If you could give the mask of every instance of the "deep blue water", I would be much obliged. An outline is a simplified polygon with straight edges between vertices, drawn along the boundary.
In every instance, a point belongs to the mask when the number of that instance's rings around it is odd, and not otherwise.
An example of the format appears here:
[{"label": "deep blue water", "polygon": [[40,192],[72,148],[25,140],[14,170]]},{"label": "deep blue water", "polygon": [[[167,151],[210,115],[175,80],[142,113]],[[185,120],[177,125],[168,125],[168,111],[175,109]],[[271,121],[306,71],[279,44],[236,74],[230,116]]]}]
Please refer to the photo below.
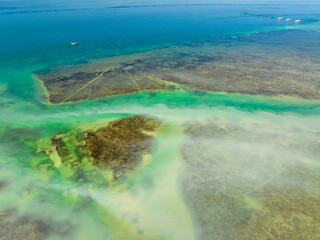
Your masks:
[{"label": "deep blue water", "polygon": [[[43,1],[5,1],[0,3],[0,65],[9,58],[23,56],[42,54],[46,55],[45,62],[55,64],[57,60],[69,62],[85,61],[89,59],[134,52],[167,45],[206,40],[221,36],[253,31],[260,31],[292,25],[294,23],[279,22],[274,19],[260,17],[254,18],[254,14],[289,17],[293,19],[301,19],[305,25],[313,24],[320,19],[319,11],[320,5],[312,5],[301,7],[299,3],[290,5],[282,4],[270,5],[265,3],[260,5],[252,1],[247,4],[222,4],[216,1],[210,1],[195,3],[191,1],[184,2],[180,1],[168,1],[160,3],[156,1],[136,1],[132,2],[120,1]],[[81,44],[76,48],[71,49],[69,45],[70,41],[77,41]],[[249,15],[243,15],[246,11]]]}]

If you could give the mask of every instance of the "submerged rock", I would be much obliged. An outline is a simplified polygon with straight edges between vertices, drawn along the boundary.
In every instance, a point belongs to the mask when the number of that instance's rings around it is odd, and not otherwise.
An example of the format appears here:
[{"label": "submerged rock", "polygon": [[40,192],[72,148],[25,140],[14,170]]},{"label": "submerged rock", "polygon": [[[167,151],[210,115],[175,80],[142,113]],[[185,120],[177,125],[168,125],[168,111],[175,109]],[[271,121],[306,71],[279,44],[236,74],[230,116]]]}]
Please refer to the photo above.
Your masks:
[{"label": "submerged rock", "polygon": [[115,179],[135,169],[142,160],[143,155],[150,154],[153,137],[150,133],[155,131],[155,130],[159,125],[159,121],[140,116],[134,116],[128,118],[122,119],[114,122],[105,128],[101,128],[96,131],[87,132],[85,138],[84,137],[85,146],[88,150],[94,164],[104,167],[110,168],[112,171]]},{"label": "submerged rock", "polygon": [[112,122],[105,127],[102,127],[96,130],[82,131],[68,134],[58,135],[51,138],[48,146],[44,149],[40,149],[39,154],[44,153],[50,155],[50,162],[44,162],[40,168],[46,168],[48,172],[53,167],[57,169],[66,177],[75,179],[81,182],[84,181],[94,182],[98,184],[105,184],[110,180],[115,180],[122,176],[126,175],[137,168],[151,152],[152,148],[152,143],[154,139],[153,135],[156,129],[161,124],[157,120],[141,116],[134,116],[125,118]]}]

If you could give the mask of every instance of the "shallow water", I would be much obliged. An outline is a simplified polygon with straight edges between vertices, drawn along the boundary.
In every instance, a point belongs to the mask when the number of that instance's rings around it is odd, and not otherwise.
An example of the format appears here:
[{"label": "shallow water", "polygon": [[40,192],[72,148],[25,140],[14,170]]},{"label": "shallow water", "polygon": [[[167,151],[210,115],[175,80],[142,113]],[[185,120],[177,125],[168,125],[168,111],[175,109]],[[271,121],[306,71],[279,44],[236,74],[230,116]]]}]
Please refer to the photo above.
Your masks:
[{"label": "shallow water", "polygon": [[[69,2],[64,4],[53,1],[36,5],[28,1],[21,2],[9,1],[0,5],[0,45],[6,47],[0,49],[0,234],[3,239],[83,239],[311,239],[320,239],[319,199],[320,169],[320,104],[319,100],[306,100],[301,98],[284,96],[268,97],[206,91],[185,87],[175,91],[145,92],[58,104],[48,104],[45,87],[32,76],[35,72],[61,65],[60,69],[68,65],[76,68],[96,60],[104,62],[113,55],[123,59],[130,58],[130,54],[147,54],[152,49],[161,54],[169,46],[180,49],[193,44],[191,55],[195,52],[203,50],[202,44],[218,42],[225,36],[241,38],[242,34],[263,32],[271,38],[269,45],[277,45],[277,30],[296,29],[319,31],[319,5],[304,5],[300,2],[274,5],[267,2],[262,5],[255,3],[232,5],[216,3],[160,3],[140,1],[136,3],[120,2]],[[161,120],[161,125],[155,134],[153,151],[144,164],[127,177],[115,182],[109,181],[103,170],[96,176],[91,172],[94,167],[84,160],[81,164],[84,179],[72,178],[72,170],[66,166],[59,168],[52,167],[50,156],[43,151],[50,146],[50,139],[55,135],[74,136],[89,129],[96,129],[112,121],[134,115],[144,115]],[[312,56],[310,62],[316,67],[319,48],[300,38],[294,47],[306,56]],[[256,17],[257,12],[263,15],[289,17],[303,19],[301,24],[287,23],[268,18]],[[178,52],[171,52],[170,61],[179,59]],[[69,41],[80,41],[79,46],[69,47]],[[30,220],[22,222],[22,217]]]}]

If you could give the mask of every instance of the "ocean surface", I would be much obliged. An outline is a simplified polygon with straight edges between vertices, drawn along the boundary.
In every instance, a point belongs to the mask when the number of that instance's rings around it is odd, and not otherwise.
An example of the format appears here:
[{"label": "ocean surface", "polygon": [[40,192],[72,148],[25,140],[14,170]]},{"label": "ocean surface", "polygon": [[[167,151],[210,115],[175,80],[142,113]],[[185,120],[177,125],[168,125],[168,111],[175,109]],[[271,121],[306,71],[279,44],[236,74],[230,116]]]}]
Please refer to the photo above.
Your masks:
[{"label": "ocean surface", "polygon": [[[0,239],[174,239],[320,239],[320,213],[320,99],[302,99],[296,96],[268,96],[208,91],[185,88],[178,91],[141,92],[124,95],[54,104],[49,103],[44,85],[33,76],[35,72],[58,67],[85,65],[113,57],[125,59],[133,54],[143,54],[155,50],[218,42],[222,39],[261,33],[272,36],[269,44],[277,46],[277,33],[307,31],[310,36],[320,32],[320,5],[318,1],[243,1],[122,1],[13,1],[0,1]],[[156,143],[148,163],[117,183],[96,184],[102,182],[70,178],[70,169],[49,167],[50,158],[43,150],[55,135],[70,135],[99,126],[104,126],[112,121],[135,115],[144,115],[161,120],[161,126],[155,135]],[[299,39],[293,48],[308,52],[315,59],[320,59],[320,49],[309,44],[309,39]],[[300,19],[301,23],[278,21],[277,17]],[[72,41],[80,42],[77,46],[69,46]],[[83,171],[89,170],[83,165]]]}]

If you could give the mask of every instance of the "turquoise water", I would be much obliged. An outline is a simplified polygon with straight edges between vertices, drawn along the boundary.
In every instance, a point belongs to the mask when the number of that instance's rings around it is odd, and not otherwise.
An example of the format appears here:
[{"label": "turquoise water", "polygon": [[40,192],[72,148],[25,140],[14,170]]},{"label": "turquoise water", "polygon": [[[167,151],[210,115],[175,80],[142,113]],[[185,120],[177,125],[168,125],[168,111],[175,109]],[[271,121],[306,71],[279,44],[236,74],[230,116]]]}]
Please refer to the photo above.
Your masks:
[{"label": "turquoise water", "polygon": [[[267,224],[271,218],[266,212],[277,212],[263,200],[273,195],[260,197],[262,193],[277,189],[282,193],[289,189],[297,189],[297,198],[284,197],[293,203],[302,195],[320,201],[319,183],[320,105],[318,100],[311,101],[296,98],[255,96],[199,91],[186,88],[175,92],[139,93],[129,95],[59,104],[49,104],[46,98],[46,89],[31,75],[36,71],[55,66],[84,64],[92,60],[147,51],[158,48],[197,42],[214,41],[224,36],[236,36],[240,34],[288,29],[319,29],[320,5],[316,2],[303,3],[299,2],[277,3],[248,1],[244,4],[213,2],[173,2],[137,1],[133,2],[117,1],[75,1],[61,2],[1,1],[0,7],[0,183],[5,181],[5,187],[0,189],[0,213],[14,209],[13,219],[21,217],[44,221],[51,226],[46,235],[49,239],[211,239],[235,239],[267,239],[271,235],[273,239],[319,239],[319,219],[308,213],[299,213],[300,205],[294,205],[291,213],[304,228],[293,237],[282,237]],[[55,134],[73,134],[121,118],[142,113],[160,119],[163,123],[156,135],[156,146],[149,163],[121,182],[102,187],[94,182],[78,182],[68,177],[68,172],[44,167],[50,160],[49,156],[39,153]],[[199,176],[201,183],[217,187],[217,191],[233,197],[240,206],[238,211],[230,205],[232,220],[228,210],[219,204],[205,205],[207,209],[202,210],[193,202],[207,202],[207,197],[195,198],[192,191],[202,193],[203,189],[185,186],[192,176],[189,171]],[[252,209],[256,210],[247,226],[254,226],[256,215],[266,217],[262,230],[231,231],[231,226],[215,223],[240,220]],[[296,228],[295,222],[285,221],[287,212],[278,211],[277,226],[284,229]],[[255,17],[257,14],[303,20],[301,24],[282,22],[269,18]],[[185,126],[198,125],[200,129],[198,145],[186,131]],[[0,235],[9,240],[17,226],[13,224],[11,228],[0,229]],[[199,222],[204,219],[212,222],[210,230]],[[214,134],[217,129],[224,129],[227,137]],[[214,133],[208,136],[201,132],[203,126]],[[212,180],[203,169],[208,169],[210,176],[215,175],[220,180]],[[200,162],[196,167],[189,163],[188,159]],[[79,45],[75,47],[70,46],[70,41],[78,41]],[[217,194],[211,187],[207,187],[207,193]],[[203,210],[213,214],[209,217],[204,217]],[[193,151],[198,157],[191,156]]]}]

